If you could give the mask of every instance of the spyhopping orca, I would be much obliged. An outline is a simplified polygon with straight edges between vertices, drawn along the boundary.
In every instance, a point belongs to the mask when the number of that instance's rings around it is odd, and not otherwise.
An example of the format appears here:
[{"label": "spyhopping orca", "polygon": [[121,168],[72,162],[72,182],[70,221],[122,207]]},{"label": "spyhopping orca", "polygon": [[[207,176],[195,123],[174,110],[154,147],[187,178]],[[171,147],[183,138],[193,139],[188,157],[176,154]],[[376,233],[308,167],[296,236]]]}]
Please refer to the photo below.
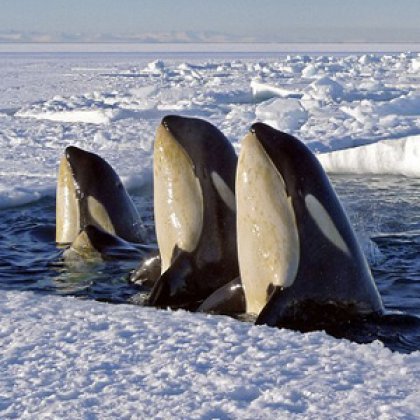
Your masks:
[{"label": "spyhopping orca", "polygon": [[144,228],[140,217],[131,199],[124,188],[120,179],[113,169],[104,159],[93,153],[71,146],[66,149],[60,163],[58,176],[56,202],[56,241],[58,245],[72,244],[73,250],[78,250],[81,255],[87,255],[91,250],[101,253],[111,249],[112,242],[118,248],[123,248],[123,242],[140,243],[144,240]]},{"label": "spyhopping orca", "polygon": [[383,312],[382,302],[366,260],[359,246],[348,219],[329,180],[317,159],[302,142],[263,123],[256,123],[242,142],[236,177],[237,233],[240,274],[245,295],[247,312],[257,314],[257,323],[275,326],[296,327],[303,330],[317,329],[325,323],[371,314],[379,314]]},{"label": "spyhopping orca", "polygon": [[195,309],[201,301],[217,289],[238,276],[237,250],[236,245],[235,182],[237,157],[231,144],[219,130],[208,122],[200,119],[175,116],[166,116],[158,128],[154,148],[154,208],[157,240],[161,259],[161,273],[152,290],[149,300],[149,304],[160,307],[180,307]]}]

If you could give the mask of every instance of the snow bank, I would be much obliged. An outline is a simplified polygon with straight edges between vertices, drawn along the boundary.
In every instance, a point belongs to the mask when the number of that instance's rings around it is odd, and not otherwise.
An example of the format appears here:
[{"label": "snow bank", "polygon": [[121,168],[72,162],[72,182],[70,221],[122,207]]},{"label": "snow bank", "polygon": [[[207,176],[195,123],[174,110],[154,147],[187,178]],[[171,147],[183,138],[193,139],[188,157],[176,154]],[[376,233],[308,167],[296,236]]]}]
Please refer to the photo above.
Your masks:
[{"label": "snow bank", "polygon": [[420,177],[420,136],[412,136],[405,138],[381,141],[373,144],[317,155],[319,160],[327,172],[334,173],[375,174],[385,174],[402,175],[410,177]]},{"label": "snow bank", "polygon": [[75,123],[106,124],[108,124],[115,119],[116,111],[108,110],[83,110],[79,111],[75,111],[47,112],[42,113],[20,112],[17,113],[16,116],[26,118],[31,118],[43,120],[47,120],[64,122]]},{"label": "snow bank", "polygon": [[302,71],[302,76],[308,78],[315,78],[318,73],[317,67],[313,64],[312,63],[305,66],[305,67]]},{"label": "snow bank", "polygon": [[407,121],[407,117],[420,117],[420,94],[410,93],[410,94],[395,98],[389,101],[379,102],[379,103],[367,100],[363,100],[355,105],[348,105],[341,107],[341,110],[360,122],[364,124],[370,124],[371,128],[375,124],[383,127],[384,128],[390,128],[400,125],[403,121]]},{"label": "snow bank", "polygon": [[420,70],[420,56],[412,60],[411,65],[411,71],[415,73],[419,72]]},{"label": "snow bank", "polygon": [[0,381],[0,417],[5,418],[112,418],[174,417],[179,418],[374,418],[415,418],[418,413],[420,351],[407,355],[392,353],[377,342],[365,346],[332,338],[321,332],[302,334],[290,331],[254,326],[227,318],[182,312],[170,312],[125,305],[115,305],[21,292],[3,292],[0,296],[0,341],[0,366],[2,373]]},{"label": "snow bank", "polygon": [[344,89],[342,85],[336,81],[331,79],[330,77],[324,76],[311,83],[306,89],[302,99],[312,99],[329,102],[331,101],[336,102],[340,101],[343,97]]},{"label": "snow bank", "polygon": [[145,69],[145,71],[153,73],[160,73],[164,71],[165,69],[165,65],[163,61],[161,60],[156,60],[149,63],[148,64]]},{"label": "snow bank", "polygon": [[288,98],[290,99],[272,99],[258,105],[255,112],[257,119],[277,129],[285,131],[293,131],[298,129],[306,122],[308,115],[298,99]]}]

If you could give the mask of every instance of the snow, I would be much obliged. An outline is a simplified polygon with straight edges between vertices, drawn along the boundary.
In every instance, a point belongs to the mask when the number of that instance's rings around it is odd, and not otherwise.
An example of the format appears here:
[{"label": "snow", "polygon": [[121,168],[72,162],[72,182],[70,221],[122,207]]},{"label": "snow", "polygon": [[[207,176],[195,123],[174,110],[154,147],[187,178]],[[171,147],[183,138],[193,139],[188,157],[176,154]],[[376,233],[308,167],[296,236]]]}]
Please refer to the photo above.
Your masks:
[{"label": "snow", "polygon": [[302,126],[307,121],[308,115],[298,99],[288,98],[290,99],[273,99],[262,103],[257,106],[255,112],[256,118],[263,121],[276,129],[288,132],[296,130]]},{"label": "snow", "polygon": [[[420,165],[416,165],[420,128],[420,81],[418,67],[420,57],[417,53],[393,54],[281,55],[261,53],[258,59],[240,52],[235,59],[234,54],[186,53],[161,54],[147,52],[140,54],[26,54],[1,54],[0,74],[0,208],[28,203],[53,193],[58,160],[65,147],[72,144],[99,153],[112,164],[133,189],[149,182],[155,128],[163,116],[171,113],[204,118],[219,126],[239,151],[241,139],[253,122],[260,120],[292,134],[304,141],[313,151],[323,154],[358,147],[356,151],[327,155],[320,158],[328,171],[356,173],[390,173],[416,177],[420,176]],[[379,156],[373,147],[360,160],[360,146],[378,142]]]},{"label": "snow", "polygon": [[303,97],[304,100],[309,100],[313,99],[325,102],[340,102],[343,97],[344,89],[342,85],[336,81],[326,76],[320,78],[313,82],[305,89],[305,93]]},{"label": "snow", "polygon": [[[116,169],[128,189],[150,188],[154,133],[162,117],[171,113],[205,118],[220,128],[239,152],[241,140],[255,120],[265,121],[301,139],[314,151],[328,172],[391,174],[420,178],[420,57],[417,53],[385,54],[334,54],[245,54],[259,49],[240,49],[237,55],[230,53],[181,53],[185,45],[172,54],[151,52],[122,54],[112,45],[112,54],[50,53],[61,46],[52,45],[49,54],[0,53],[0,211],[55,195],[57,163],[66,146],[73,145],[101,154]],[[18,292],[3,291],[0,297],[0,418],[186,417],[191,418],[414,418],[418,416],[420,352],[405,355],[392,353],[381,344],[359,345],[327,336],[321,332],[306,334],[255,326],[227,318],[118,305]],[[367,237],[363,246],[373,246]],[[0,45],[1,51],[12,47]]]},{"label": "snow", "polygon": [[317,156],[323,167],[330,173],[345,173],[374,174],[378,175],[382,174],[401,175],[416,177],[420,176],[420,136],[412,136],[400,139],[379,141],[379,142],[372,144],[324,154],[318,154]]},{"label": "snow", "polygon": [[87,110],[82,110],[80,111],[71,111],[49,112],[45,112],[44,114],[40,114],[28,112],[20,112],[16,114],[16,116],[23,117],[55,121],[68,122],[90,123],[95,124],[105,124],[110,122],[115,119],[116,113],[108,110],[95,110],[91,111]]},{"label": "snow", "polygon": [[257,81],[258,80],[252,80],[250,85],[252,92],[252,94],[257,102],[263,101],[275,97],[301,97],[302,95],[300,92],[279,87],[273,86],[268,85]]},{"label": "snow", "polygon": [[303,334],[261,326],[255,326],[224,317],[189,313],[182,311],[170,312],[127,305],[116,305],[22,292],[3,292],[0,297],[1,318],[0,331],[0,365],[2,373],[0,381],[0,417],[5,418],[130,418],[134,417],[219,418],[414,418],[418,415],[420,351],[406,355],[391,352],[378,342],[362,345],[332,338],[321,332]]},{"label": "snow", "polygon": [[[155,127],[161,117],[172,112],[207,118],[221,127],[236,145],[252,121],[259,119],[298,136],[316,151],[329,151],[417,134],[420,126],[418,80],[407,76],[415,67],[418,59],[417,55],[382,56],[367,55],[342,57],[284,57],[274,61],[237,60],[233,63],[223,60],[200,61],[191,63],[171,61],[167,64],[162,60],[142,61],[133,66],[120,61],[113,65],[101,58],[98,62],[74,66],[74,59],[48,60],[41,65],[37,59],[13,58],[6,56],[1,85],[2,98],[0,106],[1,133],[0,146],[7,150],[0,159],[3,174],[28,173],[27,177],[3,176],[0,181],[0,207],[29,202],[51,192],[56,162],[65,146],[73,143],[113,156],[112,150],[120,152],[114,162],[120,162],[128,170],[122,175],[138,177],[139,167],[127,162],[121,150],[136,150],[144,163],[149,162]],[[362,172],[363,165],[337,167],[337,160],[333,171]],[[414,168],[399,172],[411,176],[419,176]],[[49,153],[39,157],[40,145],[49,148]],[[394,71],[384,80],[384,73],[391,64]],[[17,70],[15,65],[23,61],[26,65]],[[399,164],[394,164],[393,173],[398,173]],[[17,83],[12,80],[13,70],[17,75]],[[147,172],[147,165],[142,165],[140,172]],[[35,183],[33,173],[40,174]],[[21,156],[19,161],[12,156]]]}]

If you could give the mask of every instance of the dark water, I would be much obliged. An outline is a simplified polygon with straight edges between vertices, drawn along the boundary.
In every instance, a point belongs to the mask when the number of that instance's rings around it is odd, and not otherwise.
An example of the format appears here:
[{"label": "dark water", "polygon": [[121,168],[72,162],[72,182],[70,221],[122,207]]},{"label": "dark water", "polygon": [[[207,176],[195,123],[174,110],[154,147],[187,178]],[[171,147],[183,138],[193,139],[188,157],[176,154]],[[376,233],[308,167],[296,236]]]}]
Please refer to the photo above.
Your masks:
[{"label": "dark water", "polygon": [[[138,292],[137,288],[127,282],[128,273],[137,265],[137,261],[128,260],[90,261],[69,261],[62,258],[63,250],[56,247],[55,242],[55,199],[45,198],[29,205],[4,210],[0,210],[0,288],[4,290],[26,290],[50,294],[77,296],[83,298],[119,303],[126,303],[131,296]],[[155,242],[153,226],[152,200],[149,196],[146,200],[138,193],[134,192],[133,199],[148,229],[151,242]]]},{"label": "dark water", "polygon": [[[393,312],[398,311],[410,315],[409,317],[394,315],[386,317],[380,321],[349,325],[345,332],[331,332],[335,335],[347,337],[359,342],[368,342],[378,338],[392,349],[406,352],[420,349],[420,321],[412,315],[420,317],[420,179],[410,179],[399,177],[384,177],[372,178],[348,176],[335,176],[332,180],[340,197],[348,211],[350,218],[358,233],[364,250],[367,255],[386,309]],[[136,261],[75,262],[66,264],[61,257],[62,251],[56,248],[54,241],[55,231],[55,201],[49,197],[27,206],[0,210],[0,290],[28,290],[46,294],[69,295],[117,303],[126,302],[139,290],[127,282],[128,273],[137,265]],[[138,191],[133,193],[134,200],[150,230],[150,241],[154,242],[153,229],[152,200],[150,195],[145,197]]]}]

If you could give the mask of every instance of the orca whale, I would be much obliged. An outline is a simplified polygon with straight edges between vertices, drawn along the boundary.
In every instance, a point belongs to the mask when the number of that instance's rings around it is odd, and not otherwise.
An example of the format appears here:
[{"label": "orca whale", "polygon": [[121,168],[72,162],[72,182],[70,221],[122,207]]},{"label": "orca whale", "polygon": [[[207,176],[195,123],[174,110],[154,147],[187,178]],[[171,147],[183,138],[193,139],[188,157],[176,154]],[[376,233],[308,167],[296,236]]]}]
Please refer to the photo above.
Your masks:
[{"label": "orca whale", "polygon": [[88,152],[74,146],[67,147],[59,165],[56,200],[56,244],[71,244],[88,225],[94,226],[103,231],[129,242],[140,243],[144,240],[145,232],[142,221],[132,201],[115,171],[106,161],[96,154]]},{"label": "orca whale", "polygon": [[154,209],[156,233],[161,261],[161,274],[154,285],[149,298],[150,306],[195,309],[200,302],[217,289],[238,276],[236,236],[235,189],[235,176],[237,157],[232,145],[218,129],[205,120],[178,116],[166,116],[157,130],[154,152]]},{"label": "orca whale", "polygon": [[297,139],[262,123],[255,123],[242,142],[236,177],[237,227],[238,254],[241,279],[246,300],[246,311],[257,316],[256,323],[276,326],[295,327],[302,330],[317,329],[325,323],[383,312],[383,305],[365,257],[361,250],[346,214],[328,178],[317,159],[307,147]]}]

